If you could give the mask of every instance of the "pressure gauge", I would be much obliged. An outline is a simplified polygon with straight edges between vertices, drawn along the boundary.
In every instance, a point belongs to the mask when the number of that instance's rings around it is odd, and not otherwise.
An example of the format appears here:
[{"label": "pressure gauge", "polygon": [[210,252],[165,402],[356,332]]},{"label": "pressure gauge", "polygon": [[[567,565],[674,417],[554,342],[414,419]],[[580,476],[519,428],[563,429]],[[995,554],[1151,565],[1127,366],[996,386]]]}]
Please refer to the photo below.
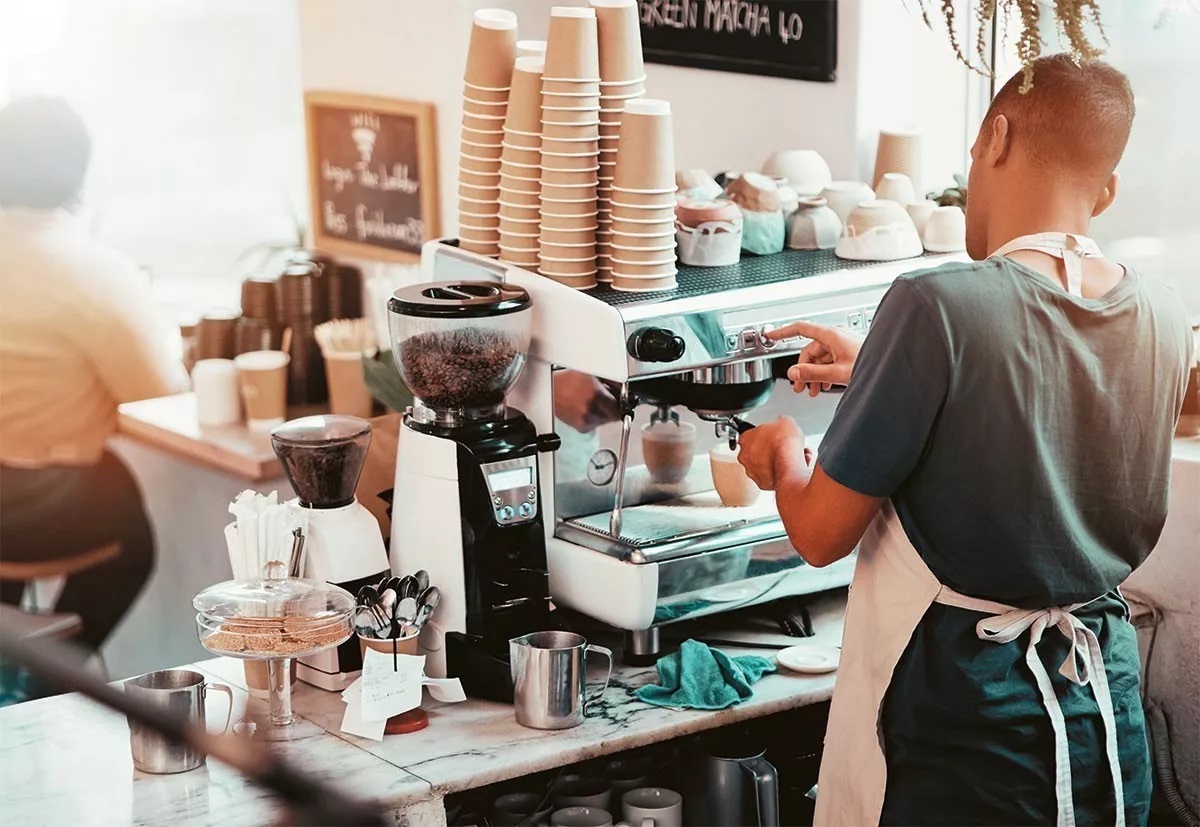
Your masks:
[{"label": "pressure gauge", "polygon": [[612,482],[616,472],[618,461],[617,453],[607,448],[598,451],[588,460],[587,475],[590,482],[597,486],[605,486]]}]

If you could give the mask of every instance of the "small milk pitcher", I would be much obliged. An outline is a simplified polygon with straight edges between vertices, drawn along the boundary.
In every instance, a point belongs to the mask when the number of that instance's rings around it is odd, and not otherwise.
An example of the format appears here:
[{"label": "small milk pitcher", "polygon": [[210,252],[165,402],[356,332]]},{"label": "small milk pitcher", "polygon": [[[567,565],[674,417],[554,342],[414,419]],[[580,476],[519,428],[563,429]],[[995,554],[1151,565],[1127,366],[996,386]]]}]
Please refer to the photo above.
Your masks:
[{"label": "small milk pitcher", "polygon": [[[601,698],[607,688],[613,669],[612,652],[607,648],[588,644],[583,636],[569,632],[543,631],[512,639],[509,644],[514,693],[514,707],[517,722],[526,727],[551,730],[569,728],[582,723],[587,706]],[[603,685],[595,697],[585,698],[586,670],[586,655],[591,651],[607,658],[608,668]]]},{"label": "small milk pitcher", "polygon": [[[123,686],[126,693],[141,702],[156,706],[193,726],[206,727],[205,700],[210,689],[225,693],[230,704],[223,730],[228,729],[233,709],[233,692],[228,686],[208,682],[202,674],[188,670],[177,669],[152,672],[126,681]],[[130,720],[131,749],[134,766],[143,773],[170,774],[192,770],[205,763],[205,755],[187,743],[174,743],[144,724]]]}]

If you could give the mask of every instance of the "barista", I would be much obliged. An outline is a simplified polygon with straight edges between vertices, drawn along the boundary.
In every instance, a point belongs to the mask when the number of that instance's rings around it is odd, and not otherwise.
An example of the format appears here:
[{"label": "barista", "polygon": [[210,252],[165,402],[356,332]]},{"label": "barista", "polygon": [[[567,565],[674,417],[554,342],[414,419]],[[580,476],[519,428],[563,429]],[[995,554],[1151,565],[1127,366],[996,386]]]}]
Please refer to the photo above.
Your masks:
[{"label": "barista", "polygon": [[1146,824],[1152,779],[1140,697],[1136,637],[1118,587],[1153,549],[1165,520],[1172,432],[1182,399],[1190,344],[1186,312],[1168,287],[1104,258],[1087,235],[1090,219],[1107,209],[1118,192],[1115,170],[1130,132],[1135,105],[1127,78],[1107,64],[1055,55],[1035,61],[1033,90],[1019,94],[1020,76],[1008,81],[992,103],[971,152],[967,246],[974,263],[949,265],[900,277],[883,299],[865,342],[838,330],[797,323],[772,335],[815,339],[789,374],[797,390],[842,383],[848,387],[811,470],[804,459],[802,433],[788,418],[761,426],[742,437],[741,461],[761,488],[773,489],[791,542],[808,562],[823,567],[860,547],[820,777],[816,824]]}]

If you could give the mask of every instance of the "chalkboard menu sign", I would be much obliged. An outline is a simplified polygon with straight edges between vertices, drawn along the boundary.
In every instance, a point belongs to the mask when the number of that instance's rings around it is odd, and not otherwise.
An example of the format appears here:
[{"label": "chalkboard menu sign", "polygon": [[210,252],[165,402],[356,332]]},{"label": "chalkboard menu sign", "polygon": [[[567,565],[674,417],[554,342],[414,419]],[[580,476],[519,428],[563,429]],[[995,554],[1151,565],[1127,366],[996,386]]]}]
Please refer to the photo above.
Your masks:
[{"label": "chalkboard menu sign", "polygon": [[423,243],[440,235],[436,160],[435,107],[431,104],[339,93],[312,92],[305,95],[312,231],[317,249],[365,258],[398,261],[416,261]]},{"label": "chalkboard menu sign", "polygon": [[837,0],[764,0],[758,3],[747,0],[640,0],[641,26],[645,59],[652,62],[751,74],[830,82],[836,79],[837,51]]}]

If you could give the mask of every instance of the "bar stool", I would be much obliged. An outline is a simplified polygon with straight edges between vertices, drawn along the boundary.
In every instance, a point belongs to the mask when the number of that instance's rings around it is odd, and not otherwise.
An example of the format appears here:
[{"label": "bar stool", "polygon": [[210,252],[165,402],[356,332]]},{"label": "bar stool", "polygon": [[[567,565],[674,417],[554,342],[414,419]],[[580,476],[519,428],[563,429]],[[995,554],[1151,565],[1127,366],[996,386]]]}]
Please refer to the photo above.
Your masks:
[{"label": "bar stool", "polygon": [[[17,561],[0,559],[0,581],[9,581],[30,582],[65,577],[110,561],[121,554],[120,543],[111,543],[75,555],[42,561]],[[37,610],[35,597],[33,609]]]}]

